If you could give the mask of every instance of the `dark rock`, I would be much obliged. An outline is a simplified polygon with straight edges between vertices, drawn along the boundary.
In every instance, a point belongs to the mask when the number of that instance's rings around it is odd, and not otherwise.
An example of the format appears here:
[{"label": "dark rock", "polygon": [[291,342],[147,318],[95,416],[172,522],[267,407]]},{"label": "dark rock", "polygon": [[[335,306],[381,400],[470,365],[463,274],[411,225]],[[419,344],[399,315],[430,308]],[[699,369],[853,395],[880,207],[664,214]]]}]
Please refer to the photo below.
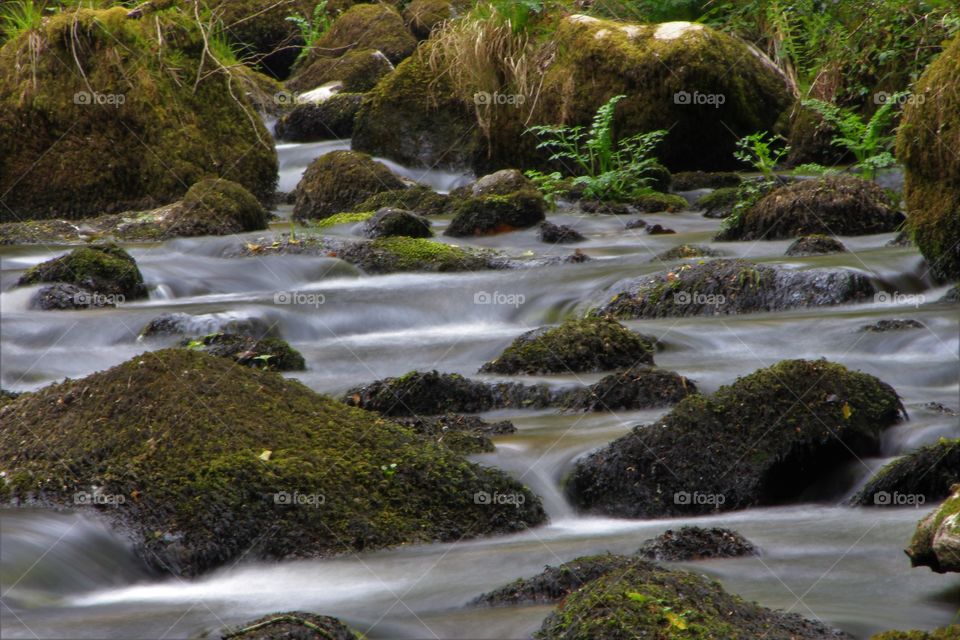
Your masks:
[{"label": "dark rock", "polygon": [[659,536],[645,541],[637,552],[638,556],[651,560],[670,561],[689,561],[720,558],[732,558],[758,554],[756,547],[736,531],[722,528],[712,528],[706,529],[693,526],[685,526],[675,531],[668,530]]},{"label": "dark rock", "polygon": [[26,286],[44,283],[66,283],[75,285],[99,296],[112,296],[118,301],[132,300],[146,297],[147,293],[142,275],[135,261],[124,249],[112,244],[79,247],[68,254],[43,262],[27,270],[18,281],[18,286]]},{"label": "dark rock", "polygon": [[371,239],[398,236],[414,238],[432,238],[431,224],[428,220],[411,212],[400,209],[383,208],[364,224],[362,232],[364,236]]},{"label": "dark rock", "polygon": [[291,91],[306,92],[337,81],[346,93],[365,93],[371,91],[381,79],[394,71],[394,66],[384,54],[375,49],[355,49],[337,57],[325,57],[319,56],[303,65],[302,69],[285,84]]},{"label": "dark rock", "polygon": [[217,333],[226,333],[248,335],[257,338],[277,337],[274,326],[257,318],[247,318],[239,319],[227,317],[221,318],[216,315],[196,316],[184,313],[165,313],[151,320],[140,332],[140,338],[159,338],[177,336],[190,336],[205,335]]},{"label": "dark rock", "polygon": [[289,612],[268,615],[224,631],[220,635],[220,640],[360,640],[360,636],[336,618],[301,612]]},{"label": "dark rock", "polygon": [[538,238],[543,242],[551,244],[559,244],[574,243],[584,241],[586,238],[574,228],[566,225],[558,225],[548,222],[543,222],[540,226],[538,233]]},{"label": "dark rock", "polygon": [[879,321],[871,325],[861,326],[860,331],[865,332],[880,333],[892,331],[899,331],[913,329],[920,329],[925,328],[925,325],[918,321],[911,319],[889,319]]},{"label": "dark rock", "polygon": [[181,346],[200,351],[212,355],[230,359],[241,365],[277,371],[305,370],[306,366],[303,356],[282,339],[269,337],[263,338],[256,338],[252,336],[220,332],[192,339],[183,339]]},{"label": "dark rock", "polygon": [[951,303],[960,303],[960,285],[954,285],[938,302]]},{"label": "dark rock", "polygon": [[352,211],[355,206],[371,196],[382,192],[401,189],[407,186],[383,164],[374,160],[368,155],[351,151],[335,151],[319,157],[310,164],[296,188],[296,202],[293,215],[298,219],[322,219],[341,212]]},{"label": "dark rock", "polygon": [[606,202],[595,200],[583,200],[579,202],[580,209],[586,213],[597,214],[620,215],[633,215],[638,211],[627,204],[612,202]]},{"label": "dark rock", "polygon": [[426,439],[463,454],[491,452],[495,449],[490,436],[514,434],[517,430],[511,421],[501,421],[494,423],[489,423],[478,417],[452,414],[438,416],[395,417],[396,423],[409,427]]},{"label": "dark rock", "polygon": [[116,307],[115,300],[113,296],[96,293],[84,288],[72,284],[59,283],[42,287],[31,300],[30,307],[41,310],[75,310],[97,308]]},{"label": "dark rock", "polygon": [[282,116],[275,126],[275,134],[279,139],[297,142],[306,142],[349,138],[352,134],[355,117],[359,110],[364,96],[358,93],[338,93],[319,103],[298,104],[289,112]]},{"label": "dark rock", "polygon": [[891,507],[916,506],[935,503],[949,496],[951,486],[960,482],[960,440],[943,440],[936,444],[920,448],[884,466],[850,501],[854,505]]},{"label": "dark rock", "polygon": [[718,257],[720,253],[708,247],[697,245],[682,244],[661,253],[654,257],[651,261],[660,261],[664,262],[668,261],[710,257]]},{"label": "dark rock", "polygon": [[676,192],[703,189],[737,188],[743,180],[739,174],[731,172],[713,172],[693,171],[674,173],[672,176],[671,189]]},{"label": "dark rock", "polygon": [[718,219],[723,219],[730,216],[740,197],[740,189],[737,187],[726,187],[719,188],[710,193],[704,195],[697,200],[696,207],[704,209],[704,217]]},{"label": "dark rock", "polygon": [[646,226],[646,231],[651,235],[668,235],[677,233],[672,229],[666,228],[659,224],[655,224]]},{"label": "dark rock", "polygon": [[448,236],[457,237],[488,235],[533,227],[544,220],[546,205],[540,193],[530,188],[507,195],[492,195],[472,197],[463,200],[453,206],[454,217],[444,233]]},{"label": "dark rock", "polygon": [[697,394],[697,387],[693,382],[676,373],[645,366],[639,365],[622,372],[606,376],[596,383],[585,388],[572,391],[562,402],[566,409],[581,411],[610,411],[660,407],[673,405],[690,395]]},{"label": "dark rock", "polygon": [[789,246],[785,254],[787,256],[824,255],[834,253],[844,253],[848,251],[843,243],[835,238],[820,234],[813,234],[798,239]]},{"label": "dark rock", "polygon": [[641,229],[646,230],[648,225],[646,221],[642,219],[637,219],[629,221],[625,226],[625,229],[631,230],[634,229]]}]

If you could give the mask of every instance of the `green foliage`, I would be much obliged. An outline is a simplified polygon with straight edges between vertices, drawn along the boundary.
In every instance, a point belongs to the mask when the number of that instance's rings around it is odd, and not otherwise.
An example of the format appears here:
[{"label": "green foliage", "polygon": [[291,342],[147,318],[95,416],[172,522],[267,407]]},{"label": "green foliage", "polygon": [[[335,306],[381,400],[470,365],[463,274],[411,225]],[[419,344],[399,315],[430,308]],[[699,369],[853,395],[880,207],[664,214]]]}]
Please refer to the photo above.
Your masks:
[{"label": "green foliage", "polygon": [[557,197],[565,192],[563,185],[563,175],[559,172],[545,173],[535,170],[529,170],[525,172],[525,176],[533,183],[543,196],[547,204],[551,210],[555,210],[557,205]]},{"label": "green foliage", "polygon": [[298,29],[305,44],[298,57],[296,63],[300,63],[309,53],[314,44],[329,30],[332,24],[332,19],[327,13],[328,0],[320,0],[314,8],[312,18],[308,18],[302,15],[287,16],[286,20],[293,23]]},{"label": "green foliage", "polygon": [[544,0],[491,0],[489,4],[495,15],[508,23],[515,34],[525,33],[534,17],[544,13]]},{"label": "green foliage", "polygon": [[737,143],[738,150],[734,154],[736,159],[753,166],[769,180],[774,178],[776,167],[780,160],[790,152],[789,146],[774,150],[773,144],[777,141],[765,131],[752,134],[741,139]]},{"label": "green foliage", "polygon": [[837,169],[821,165],[817,163],[806,163],[794,167],[792,174],[799,176],[813,175],[820,176],[827,176],[836,175],[841,172]]},{"label": "green foliage", "polygon": [[721,226],[722,231],[736,228],[740,226],[741,217],[778,185],[778,181],[774,179],[765,179],[760,181],[752,180],[744,180],[737,189],[736,202],[733,207],[730,215],[723,219]]},{"label": "green foliage", "polygon": [[624,200],[649,192],[654,172],[659,163],[651,153],[668,133],[664,130],[638,134],[617,141],[612,128],[616,104],[626,96],[620,95],[613,97],[598,109],[589,130],[581,126],[547,125],[530,127],[526,132],[542,138],[536,148],[551,150],[550,160],[563,164],[578,174],[572,184],[584,187],[584,196],[604,200]]},{"label": "green foliage", "polygon": [[894,165],[896,161],[891,151],[896,135],[888,132],[893,119],[897,116],[898,105],[910,94],[906,92],[899,92],[890,97],[867,121],[852,109],[847,109],[819,100],[806,100],[803,104],[821,114],[823,118],[837,129],[838,133],[832,141],[833,145],[847,149],[856,159],[856,168],[860,169],[866,178],[873,180],[878,170]]},{"label": "green foliage", "polygon": [[43,4],[32,0],[21,0],[4,3],[0,10],[0,44],[7,40],[15,38],[24,32],[39,28],[44,14]]}]

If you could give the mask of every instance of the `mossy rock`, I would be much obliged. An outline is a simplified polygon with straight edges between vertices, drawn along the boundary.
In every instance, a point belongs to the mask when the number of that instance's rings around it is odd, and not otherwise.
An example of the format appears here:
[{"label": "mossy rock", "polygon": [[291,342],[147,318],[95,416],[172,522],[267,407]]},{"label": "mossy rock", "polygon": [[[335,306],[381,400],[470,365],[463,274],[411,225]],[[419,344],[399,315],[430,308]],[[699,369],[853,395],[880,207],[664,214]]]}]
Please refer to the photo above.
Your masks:
[{"label": "mossy rock", "polygon": [[[219,68],[205,51],[200,31],[192,19],[174,9],[153,13],[148,20],[127,19],[127,9],[120,7],[105,10],[77,9],[49,16],[37,30],[24,33],[0,46],[0,164],[0,191],[3,195],[0,221],[62,217],[71,219],[130,210],[141,210],[179,200],[188,186],[207,176],[218,176],[239,183],[264,202],[273,196],[278,174],[277,158],[271,136],[241,89],[245,68],[237,73]],[[186,83],[183,78],[200,78]]]},{"label": "mossy rock", "polygon": [[226,235],[267,229],[268,223],[268,213],[258,200],[242,186],[234,182],[219,178],[210,178],[199,181],[189,189],[179,207],[177,207],[169,218],[162,233],[164,237],[215,235]]},{"label": "mossy rock", "polygon": [[758,551],[754,545],[736,531],[716,527],[707,529],[694,526],[684,526],[675,531],[671,529],[656,537],[645,541],[637,551],[637,555],[650,560],[667,561],[691,561],[718,558],[730,558],[759,555]]},{"label": "mossy rock", "polygon": [[876,183],[850,176],[830,176],[818,179],[797,181],[775,189],[738,217],[734,224],[728,226],[717,236],[718,240],[770,240],[799,237],[814,234],[857,236],[893,232],[903,223],[905,217],[893,208],[885,191]]},{"label": "mossy rock", "polygon": [[4,389],[0,388],[0,409],[18,398],[22,394]]},{"label": "mossy rock", "polygon": [[685,260],[720,256],[719,252],[707,247],[699,245],[681,244],[658,254],[650,261],[657,261],[664,262],[678,260]]},{"label": "mossy rock", "polygon": [[785,112],[782,119],[784,132],[790,151],[783,163],[784,167],[795,167],[805,164],[817,164],[829,167],[833,167],[851,159],[848,152],[833,144],[833,140],[838,134],[836,128],[826,121],[820,113],[798,103],[789,111]]},{"label": "mossy rock", "polygon": [[349,138],[352,134],[355,119],[364,96],[356,93],[338,93],[319,103],[298,104],[290,111],[282,116],[275,126],[275,133],[278,138],[289,141],[300,142]]},{"label": "mossy rock", "polygon": [[451,0],[412,0],[403,11],[403,18],[410,31],[420,40],[425,40],[429,38],[433,29],[454,16],[455,11]]},{"label": "mossy rock", "polygon": [[411,212],[400,209],[385,208],[380,210],[364,224],[362,232],[365,237],[373,239],[391,237],[428,238],[433,236],[430,221]]},{"label": "mossy rock", "polygon": [[454,413],[478,413],[490,410],[498,404],[491,386],[456,374],[442,374],[436,371],[426,372],[413,371],[402,376],[388,378],[354,388],[346,392],[343,397],[344,403],[371,411],[375,411],[387,416],[403,416],[438,415]]},{"label": "mossy rock", "polygon": [[742,181],[742,177],[734,172],[713,172],[694,171],[690,172],[679,172],[672,175],[671,190],[676,191],[690,191],[707,188],[711,189],[734,188],[738,187]]},{"label": "mossy rock", "polygon": [[581,242],[586,240],[585,236],[569,225],[557,225],[546,221],[540,224],[538,231],[538,239],[542,242],[549,244],[569,244]]},{"label": "mossy rock", "polygon": [[676,269],[638,278],[629,278],[615,284],[607,301],[591,313],[625,319],[741,314],[851,303],[867,300],[877,292],[869,277],[854,271],[838,269],[817,269],[794,271],[753,263],[745,260],[720,258],[686,265]]},{"label": "mossy rock", "polygon": [[455,246],[424,238],[413,238],[396,236],[377,239],[344,247],[338,255],[345,260],[356,265],[368,273],[427,272],[466,272],[496,268],[490,256],[481,251]]},{"label": "mossy rock", "polygon": [[919,630],[907,631],[888,631],[872,636],[870,640],[960,640],[960,625],[951,625],[951,626],[935,629],[931,631],[923,631]]},{"label": "mossy rock", "polygon": [[822,234],[812,234],[796,239],[788,248],[785,254],[787,256],[796,256],[823,255],[835,253],[843,253],[847,252],[846,246],[839,240],[833,237]]},{"label": "mossy rock", "polygon": [[140,331],[137,337],[145,339],[160,339],[174,337],[196,336],[223,333],[240,334],[260,338],[273,338],[278,337],[276,326],[265,320],[255,317],[236,318],[232,313],[222,314],[216,313],[197,316],[180,312],[168,312],[151,319]]},{"label": "mossy rock", "polygon": [[929,263],[931,275],[942,281],[954,281],[960,278],[960,163],[955,151],[960,147],[960,38],[956,38],[926,70],[914,88],[913,94],[917,99],[906,105],[898,132],[897,156],[906,168],[906,183],[904,195],[908,213],[908,227],[917,245]]},{"label": "mossy rock", "polygon": [[535,188],[532,182],[518,169],[504,169],[481,177],[469,185],[456,190],[450,195],[464,197],[478,197],[494,195],[506,196],[519,191],[527,191]]},{"label": "mossy rock", "polygon": [[[275,373],[239,366],[227,360],[183,348],[146,353],[104,372],[49,387],[15,400],[1,410],[5,428],[0,435],[0,466],[7,471],[6,494],[14,503],[73,506],[77,491],[124,497],[99,512],[132,538],[139,554],[149,565],[176,575],[194,575],[238,560],[322,556],[415,542],[450,541],[472,536],[522,530],[546,520],[538,498],[499,471],[472,464],[447,449],[429,444],[410,430],[318,394]],[[474,495],[482,491],[522,495],[522,504],[479,504]],[[69,471],[62,466],[62,460],[71,460]],[[42,440],[29,436],[42,431]]]},{"label": "mossy rock", "polygon": [[916,320],[910,319],[884,319],[870,325],[863,325],[859,331],[873,333],[884,333],[892,331],[901,331],[915,329],[921,329],[926,328],[924,324]]},{"label": "mossy rock", "polygon": [[953,485],[950,497],[921,521],[918,525],[907,551],[913,567],[926,566],[938,573],[960,572],[960,485]]},{"label": "mossy rock", "polygon": [[523,189],[507,195],[486,195],[467,198],[453,205],[454,218],[444,232],[446,236],[459,237],[489,235],[529,228],[538,224],[545,219],[546,204],[541,194],[533,189]]},{"label": "mossy rock", "polygon": [[223,631],[219,636],[220,640],[275,640],[282,638],[301,640],[362,640],[362,637],[336,618],[301,612],[287,612],[271,614]]},{"label": "mossy rock", "polygon": [[689,204],[687,200],[681,196],[675,194],[657,193],[649,193],[631,199],[630,204],[632,207],[641,213],[654,213],[663,212],[674,213],[683,211],[689,208]]},{"label": "mossy rock", "polygon": [[318,57],[299,71],[286,83],[288,89],[298,92],[306,92],[333,82],[340,83],[342,92],[365,93],[371,91],[383,77],[393,72],[394,66],[382,52],[372,49],[350,50],[339,57]]},{"label": "mossy rock", "polygon": [[319,57],[338,56],[350,50],[379,50],[391,63],[396,64],[410,56],[416,48],[417,41],[406,27],[401,16],[394,7],[381,3],[353,5],[336,18],[330,28],[314,45],[304,64],[308,66]]},{"label": "mossy rock", "polygon": [[599,640],[631,640],[639,637],[672,640],[695,638],[734,640],[753,640],[760,638],[783,640],[824,640],[851,637],[831,629],[822,623],[808,620],[798,615],[770,610],[726,592],[718,582],[691,572],[667,569],[642,560],[634,559],[589,582],[569,594],[533,636],[538,640],[570,640],[576,638],[589,638]]},{"label": "mossy rock", "polygon": [[960,482],[960,439],[943,439],[936,444],[923,447],[888,464],[873,476],[864,488],[851,499],[852,504],[864,506],[908,506],[933,503],[949,496],[951,486]]},{"label": "mossy rock", "polygon": [[535,329],[520,336],[498,357],[482,366],[481,372],[513,375],[520,374],[568,373],[607,371],[631,367],[637,364],[653,364],[654,343],[649,339],[628,329],[615,320],[603,317],[594,317],[583,319],[571,319],[556,327]]},{"label": "mossy rock", "polygon": [[127,300],[133,300],[146,297],[147,292],[142,275],[134,259],[123,249],[115,245],[95,245],[77,248],[67,254],[44,262],[32,267],[23,274],[18,281],[17,286],[27,286],[45,283],[65,283],[72,284],[103,296],[121,296]]},{"label": "mossy rock", "polygon": [[560,403],[565,409],[573,411],[610,411],[658,408],[673,405],[687,397],[698,393],[696,384],[685,377],[671,371],[667,371],[644,365],[635,365],[623,371],[605,376],[598,382],[581,389],[571,390],[561,397]]},{"label": "mossy rock", "polygon": [[38,221],[8,222],[0,224],[0,245],[62,244],[79,243],[84,237],[81,227],[66,220],[42,220]]},{"label": "mossy rock", "polygon": [[312,20],[317,0],[273,0],[266,4],[260,0],[222,0],[208,3],[219,16],[228,40],[236,47],[239,59],[275,78],[282,79],[288,76],[305,43],[296,25],[286,18],[296,15]]},{"label": "mossy rock", "polygon": [[354,211],[377,211],[383,208],[397,208],[407,210],[423,216],[441,215],[445,212],[449,204],[449,198],[445,195],[437,193],[427,187],[420,185],[416,185],[405,189],[386,191],[373,195],[354,207]]},{"label": "mossy rock", "polygon": [[394,417],[396,422],[413,430],[424,438],[462,454],[488,453],[496,450],[490,436],[516,433],[516,428],[510,421],[502,421],[495,423],[489,423],[475,416],[468,416],[452,414],[437,416],[428,416]]},{"label": "mossy rock", "polygon": [[200,351],[215,356],[228,358],[241,365],[277,371],[301,371],[306,369],[305,361],[302,355],[284,340],[273,337],[263,337],[259,338],[248,335],[226,332],[218,332],[192,339],[188,338],[183,340],[180,346]]},{"label": "mossy rock", "polygon": [[296,201],[294,207],[294,217],[300,220],[325,218],[340,212],[353,211],[353,207],[374,194],[404,188],[405,184],[384,165],[365,154],[351,151],[334,151],[318,158],[310,164],[296,188]]},{"label": "mossy rock", "polygon": [[703,209],[705,217],[722,219],[728,217],[733,211],[734,207],[740,199],[740,191],[738,187],[723,187],[715,190],[699,198],[696,203],[697,207]]},{"label": "mossy rock", "polygon": [[905,412],[895,391],[877,378],[825,361],[788,360],[741,378],[709,396],[693,395],[682,401],[655,424],[638,428],[578,462],[566,489],[573,503],[584,512],[631,518],[660,517],[724,511],[784,503],[794,499],[824,475],[857,458],[878,453],[883,430],[901,419]]}]

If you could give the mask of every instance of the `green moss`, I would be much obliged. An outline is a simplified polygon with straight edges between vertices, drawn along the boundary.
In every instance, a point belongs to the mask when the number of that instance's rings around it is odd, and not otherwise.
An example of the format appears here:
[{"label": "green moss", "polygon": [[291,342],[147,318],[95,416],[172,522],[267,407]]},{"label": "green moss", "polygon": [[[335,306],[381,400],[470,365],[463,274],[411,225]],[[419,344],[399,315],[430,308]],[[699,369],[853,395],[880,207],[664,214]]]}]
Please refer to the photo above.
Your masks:
[{"label": "green moss", "polygon": [[877,493],[898,494],[905,496],[922,496],[925,503],[929,503],[946,498],[950,493],[951,486],[960,482],[960,439],[941,439],[938,443],[918,449],[884,466],[850,502],[867,506],[884,505],[897,506],[892,502],[877,501]]},{"label": "green moss", "polygon": [[294,217],[301,220],[323,218],[339,213],[352,211],[354,207],[373,194],[405,188],[405,184],[384,165],[365,154],[351,151],[334,151],[318,158],[309,165],[296,189],[296,200],[294,208]]},{"label": "green moss", "polygon": [[375,211],[363,211],[354,213],[341,213],[333,215],[311,223],[310,228],[323,229],[346,224],[353,224],[369,220],[375,213]]},{"label": "green moss", "polygon": [[682,260],[706,257],[715,257],[719,253],[707,247],[696,245],[683,244],[672,248],[657,255],[652,261],[665,261]]},{"label": "green moss", "polygon": [[305,92],[335,81],[341,82],[343,92],[366,93],[373,89],[382,78],[393,71],[393,66],[385,56],[375,49],[361,49],[349,51],[338,57],[317,57],[305,65],[286,84],[289,89],[299,92]]},{"label": "green moss", "polygon": [[919,630],[911,631],[889,631],[874,635],[870,640],[960,640],[960,625],[953,625],[933,630],[928,632]]},{"label": "green moss", "polygon": [[193,339],[188,338],[181,341],[181,346],[201,351],[208,354],[231,359],[241,365],[277,371],[301,371],[306,369],[305,361],[302,355],[284,340],[272,337],[256,338],[246,335],[219,332]]},{"label": "green moss", "polygon": [[330,29],[315,43],[314,48],[306,64],[309,65],[315,58],[341,54],[350,50],[372,49],[381,51],[392,63],[396,64],[411,55],[418,44],[404,24],[401,16],[393,7],[383,4],[356,4],[337,17]]},{"label": "green moss", "polygon": [[208,178],[198,182],[191,187],[184,197],[181,206],[177,207],[167,224],[165,236],[173,236],[225,235],[267,229],[268,213],[257,199],[247,190],[235,182],[218,178]]},{"label": "green moss", "polygon": [[277,160],[271,137],[230,72],[218,70],[204,51],[199,29],[190,19],[174,10],[157,12],[148,19],[127,20],[125,7],[103,10],[80,9],[50,16],[38,32],[26,33],[0,47],[0,149],[0,191],[3,195],[2,220],[62,217],[73,218],[144,208],[179,200],[188,186],[209,175],[220,176],[241,184],[262,200],[272,197],[277,179]]},{"label": "green moss", "polygon": [[960,572],[960,485],[953,485],[950,497],[919,523],[907,551],[913,566],[927,566],[939,573],[948,572]]},{"label": "green moss", "polygon": [[453,205],[454,218],[445,231],[445,235],[456,237],[479,235],[488,235],[532,227],[545,219],[546,204],[541,194],[533,189],[524,189],[508,195],[490,195],[466,198]]},{"label": "green moss", "polygon": [[412,0],[403,11],[403,19],[411,31],[419,40],[426,40],[430,35],[432,30],[446,20],[450,19],[454,12],[451,0]]},{"label": "green moss", "polygon": [[631,331],[613,319],[602,317],[591,317],[584,319],[571,319],[554,328],[534,330],[519,337],[496,359],[483,365],[481,371],[506,374],[533,374],[606,371],[631,367],[637,364],[652,364],[654,347],[651,340]]},{"label": "green moss", "polygon": [[129,300],[146,297],[146,288],[141,274],[133,258],[123,248],[110,244],[76,248],[66,255],[46,261],[27,270],[18,281],[18,286],[26,286],[44,283],[55,283],[60,282],[74,284],[101,295],[120,295]]},{"label": "green moss", "polygon": [[698,199],[697,206],[708,211],[723,208],[730,208],[737,203],[738,199],[739,191],[738,187],[722,187],[714,190]]},{"label": "green moss", "polygon": [[[313,557],[413,542],[444,540],[523,529],[546,519],[537,497],[500,472],[472,464],[446,449],[427,443],[410,430],[318,394],[275,373],[238,366],[228,360],[181,348],[142,354],[110,370],[49,387],[15,400],[1,410],[5,427],[0,434],[0,468],[7,472],[13,497],[41,496],[45,502],[72,506],[74,493],[100,486],[102,493],[124,496],[124,503],[102,511],[132,537],[145,561],[165,571],[189,576],[243,558]],[[480,491],[522,494],[524,505],[478,504],[474,496]],[[324,496],[310,504],[284,504],[286,496]],[[388,477],[380,467],[396,464]],[[42,440],[29,435],[43,431]]]},{"label": "green moss", "polygon": [[686,199],[679,195],[662,193],[650,193],[631,200],[631,205],[640,211],[646,213],[650,213],[665,212],[674,213],[688,209],[689,205]]},{"label": "green moss", "polygon": [[373,250],[385,253],[387,257],[395,266],[397,271],[433,271],[448,272],[468,270],[477,263],[477,256],[464,248],[426,239],[402,237],[392,237],[372,240]]},{"label": "green moss", "polygon": [[384,208],[397,208],[412,211],[420,215],[428,216],[444,214],[451,200],[447,196],[437,193],[427,187],[417,185],[404,189],[377,193],[355,207],[356,211],[374,211]]}]

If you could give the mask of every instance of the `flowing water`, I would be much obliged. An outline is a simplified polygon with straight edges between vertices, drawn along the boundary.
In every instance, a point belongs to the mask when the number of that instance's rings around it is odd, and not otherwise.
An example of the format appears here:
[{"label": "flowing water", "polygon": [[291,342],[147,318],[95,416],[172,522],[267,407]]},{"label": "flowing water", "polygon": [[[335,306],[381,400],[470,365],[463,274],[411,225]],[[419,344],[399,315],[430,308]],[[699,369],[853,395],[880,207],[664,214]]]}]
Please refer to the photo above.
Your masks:
[{"label": "flowing water", "polygon": [[[954,621],[960,602],[959,578],[911,568],[903,551],[917,522],[931,507],[874,509],[842,507],[843,500],[884,461],[943,436],[960,437],[958,419],[925,407],[929,402],[958,406],[958,308],[935,302],[945,290],[932,286],[915,249],[887,247],[891,234],[843,239],[851,253],[812,258],[783,258],[788,242],[713,244],[726,254],[791,268],[844,267],[867,273],[887,295],[865,304],[770,314],[628,322],[629,327],[662,339],[657,365],[693,378],[704,392],[785,358],[826,358],[883,378],[902,394],[911,420],[886,432],[883,458],[858,461],[813,489],[803,504],[682,520],[619,520],[578,516],[565,501],[559,486],[577,458],[639,424],[657,419],[661,411],[559,415],[550,411],[498,411],[487,416],[512,420],[520,431],[496,439],[497,451],[474,459],[507,470],[543,497],[551,524],[521,534],[446,544],[415,546],[329,559],[263,564],[246,561],[192,581],[149,575],[123,540],[84,514],[22,510],[3,513],[0,544],[3,638],[182,638],[277,611],[294,609],[335,615],[372,638],[523,638],[537,628],[550,607],[475,609],[464,605],[482,592],[586,553],[634,551],[643,540],[684,522],[735,527],[763,550],[760,557],[689,564],[746,598],[824,621],[861,637],[889,628],[934,628]],[[707,244],[719,223],[690,212],[642,217],[676,230],[677,235],[651,236],[624,228],[631,217],[554,214],[553,222],[573,225],[590,240],[576,246],[595,259],[585,264],[465,274],[408,274],[369,277],[335,259],[293,256],[223,257],[244,238],[198,238],[129,247],[151,288],[150,299],[113,309],[78,312],[28,311],[31,289],[10,290],[22,270],[64,251],[62,247],[3,247],[0,286],[3,389],[29,390],[110,367],[164,343],[137,340],[140,329],[158,314],[175,311],[197,316],[200,332],[227,319],[253,318],[275,327],[307,358],[309,370],[294,375],[316,391],[337,394],[356,384],[421,368],[472,374],[520,333],[586,310],[620,279],[663,269],[655,255],[682,242]],[[543,245],[532,230],[467,242],[516,256],[570,253],[571,249]],[[311,158],[345,144],[281,145],[281,190],[290,190]],[[466,176],[402,169],[403,174],[443,191],[465,182]],[[861,332],[860,327],[887,318],[916,318],[926,328],[887,333]],[[275,295],[281,291],[323,294],[323,305],[276,304]],[[599,376],[539,377],[550,384],[590,383]],[[480,304],[486,300],[512,300],[514,304]],[[349,225],[332,232],[350,234]]]}]

